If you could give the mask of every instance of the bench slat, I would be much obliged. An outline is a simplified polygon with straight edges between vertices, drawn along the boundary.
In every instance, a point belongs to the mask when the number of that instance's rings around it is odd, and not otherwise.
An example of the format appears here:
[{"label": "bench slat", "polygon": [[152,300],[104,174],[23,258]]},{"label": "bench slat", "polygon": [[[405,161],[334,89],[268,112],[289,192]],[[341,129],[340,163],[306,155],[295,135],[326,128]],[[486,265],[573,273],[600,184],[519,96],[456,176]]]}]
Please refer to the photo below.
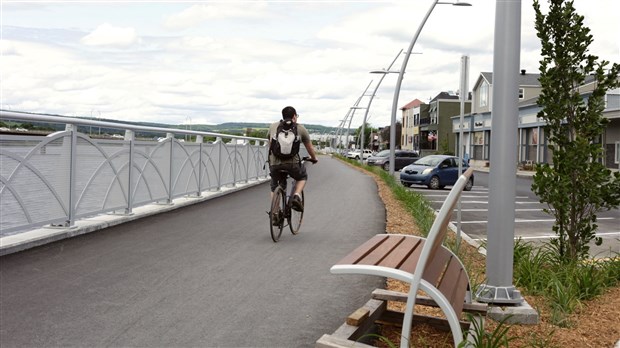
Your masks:
[{"label": "bench slat", "polygon": [[437,285],[446,268],[452,257],[452,254],[444,248],[439,248],[432,259],[428,262],[422,278],[435,286]]},{"label": "bench slat", "polygon": [[[407,294],[405,293],[382,289],[375,289],[372,293],[372,298],[374,299],[388,301],[394,301],[406,303],[407,299]],[[463,311],[465,312],[486,315],[488,308],[488,304],[482,303],[463,303]],[[428,306],[439,307],[436,303],[432,298],[425,296],[416,296],[416,303],[421,305]]]},{"label": "bench slat", "polygon": [[382,261],[389,255],[396,254],[401,250],[400,244],[405,240],[405,236],[389,236],[381,242],[382,243],[375,248],[362,259],[357,264],[379,265],[383,265]]},{"label": "bench slat", "polygon": [[366,256],[370,252],[384,241],[388,236],[387,234],[378,234],[373,237],[358,247],[335,264],[358,264],[359,260]]},{"label": "bench slat", "polygon": [[417,240],[412,239],[411,242],[415,241],[415,247],[412,247],[412,251],[407,257],[402,264],[397,267],[399,269],[413,274],[417,265],[420,256],[426,240],[425,239],[417,238]]},{"label": "bench slat", "polygon": [[[397,269],[412,273],[415,268],[415,264],[422,248],[423,243],[421,239],[415,237],[403,236],[404,240],[399,244],[398,250],[391,253],[390,255],[386,256],[381,264],[381,266]],[[413,267],[406,266],[407,260],[411,259],[411,255],[417,253],[417,256],[413,260]],[[397,236],[392,236],[393,238]]]},{"label": "bench slat", "polygon": [[458,260],[452,259],[447,268],[441,281],[437,287],[451,303],[458,316],[462,311],[464,301],[467,290],[467,278],[464,270]]}]

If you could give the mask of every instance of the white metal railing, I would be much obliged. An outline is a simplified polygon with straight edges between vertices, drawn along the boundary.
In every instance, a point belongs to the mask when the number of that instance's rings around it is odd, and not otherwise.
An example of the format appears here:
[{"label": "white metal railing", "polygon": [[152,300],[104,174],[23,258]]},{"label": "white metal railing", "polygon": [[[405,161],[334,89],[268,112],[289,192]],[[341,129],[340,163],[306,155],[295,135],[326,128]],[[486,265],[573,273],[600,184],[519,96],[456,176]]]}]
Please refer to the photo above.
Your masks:
[{"label": "white metal railing", "polygon": [[[217,191],[224,187],[268,178],[268,168],[264,166],[268,152],[265,139],[186,130],[140,126],[56,116],[4,111],[0,110],[0,119],[34,123],[65,124],[65,130],[44,136],[0,134],[0,237],[18,233],[47,225],[70,227],[79,219],[104,213],[119,212],[131,214],[133,208],[153,203],[171,204],[173,199],[187,195],[199,196],[205,191]],[[124,139],[96,139],[77,131],[78,126],[92,126],[118,129],[124,133]],[[160,140],[136,140],[135,132],[145,132],[167,134]],[[196,135],[196,142],[186,142],[176,139],[174,135]],[[204,143],[205,137],[216,137],[214,142]]]}]

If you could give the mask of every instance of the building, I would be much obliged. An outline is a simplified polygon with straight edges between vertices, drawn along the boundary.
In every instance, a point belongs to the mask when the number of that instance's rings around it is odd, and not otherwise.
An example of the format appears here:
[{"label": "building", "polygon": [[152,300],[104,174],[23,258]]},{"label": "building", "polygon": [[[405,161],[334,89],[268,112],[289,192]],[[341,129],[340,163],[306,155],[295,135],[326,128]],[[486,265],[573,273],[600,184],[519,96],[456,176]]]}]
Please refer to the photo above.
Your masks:
[{"label": "building", "polygon": [[418,148],[419,140],[419,115],[420,105],[425,104],[418,99],[415,99],[399,109],[402,111],[402,133],[400,142],[401,146],[401,149],[408,150],[415,150]]},{"label": "building", "polygon": [[[418,149],[421,156],[433,154],[443,154],[454,153],[455,146],[455,139],[452,133],[452,116],[460,116],[460,100],[458,94],[451,92],[441,92],[430,101],[428,105],[420,104],[419,109],[413,111],[415,123],[416,113],[419,115]],[[466,114],[471,113],[471,98],[470,95],[464,104]]]},{"label": "building", "polygon": [[[518,130],[518,143],[516,149],[519,163],[548,163],[552,160],[548,145],[547,137],[544,133],[545,122],[536,115],[542,109],[537,104],[537,99],[542,90],[539,80],[540,74],[528,74],[525,69],[520,71],[519,78],[519,95]],[[492,115],[492,94],[493,74],[489,72],[482,72],[476,81],[473,91],[473,100],[472,113],[464,115],[463,130],[463,139],[464,153],[468,154],[473,165],[482,166],[488,165],[491,148],[490,140]],[[609,168],[618,168],[620,160],[620,90],[608,91],[605,98],[605,109],[602,115],[610,121],[600,141],[605,151],[605,165]],[[593,89],[594,78],[590,77],[579,89],[584,98],[588,98]],[[455,135],[455,152],[458,147],[458,137],[460,122],[460,118],[456,115],[452,120],[452,131]]]}]

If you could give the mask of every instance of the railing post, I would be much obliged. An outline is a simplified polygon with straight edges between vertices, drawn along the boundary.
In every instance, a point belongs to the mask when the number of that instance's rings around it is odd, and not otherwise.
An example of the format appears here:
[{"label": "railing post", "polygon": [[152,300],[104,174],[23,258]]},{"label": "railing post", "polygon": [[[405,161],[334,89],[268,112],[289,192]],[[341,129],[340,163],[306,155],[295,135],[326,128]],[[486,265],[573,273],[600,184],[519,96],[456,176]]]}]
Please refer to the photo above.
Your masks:
[{"label": "railing post", "polygon": [[221,190],[222,172],[223,172],[222,165],[222,150],[223,142],[221,137],[217,137],[215,143],[218,144],[218,173],[217,178],[218,176],[217,183],[217,190],[219,191]]},{"label": "railing post", "polygon": [[246,168],[246,178],[245,182],[248,183],[249,181],[249,174],[250,156],[251,148],[250,150],[251,145],[249,140],[247,139],[245,140],[245,144],[247,148]]},{"label": "railing post", "polygon": [[128,170],[128,182],[127,203],[127,207],[125,210],[125,214],[132,214],[133,202],[133,175],[134,145],[135,135],[132,130],[125,130],[124,140],[129,142],[129,147]]},{"label": "railing post", "polygon": [[201,196],[202,188],[201,186],[202,182],[202,174],[203,176],[202,169],[202,162],[203,142],[203,136],[201,135],[197,135],[196,138],[196,143],[199,143],[199,147],[198,168],[198,185],[197,191],[198,189],[197,196],[199,197]]},{"label": "railing post", "polygon": [[75,204],[76,168],[77,146],[77,125],[71,124],[67,124],[65,129],[71,132],[70,149],[69,156],[70,154],[69,183],[69,213],[68,220],[65,224],[65,227],[73,227],[75,220],[75,213],[76,209]]},{"label": "railing post", "polygon": [[172,133],[167,133],[166,136],[170,141],[170,146],[169,167],[169,189],[167,202],[168,204],[172,204],[173,198],[173,161],[174,155],[173,157],[174,139],[174,134]]},{"label": "railing post", "polygon": [[233,139],[234,143],[234,159],[232,163],[233,163],[233,187],[236,187],[237,185],[237,178],[236,174],[237,162],[237,140],[235,139]]}]

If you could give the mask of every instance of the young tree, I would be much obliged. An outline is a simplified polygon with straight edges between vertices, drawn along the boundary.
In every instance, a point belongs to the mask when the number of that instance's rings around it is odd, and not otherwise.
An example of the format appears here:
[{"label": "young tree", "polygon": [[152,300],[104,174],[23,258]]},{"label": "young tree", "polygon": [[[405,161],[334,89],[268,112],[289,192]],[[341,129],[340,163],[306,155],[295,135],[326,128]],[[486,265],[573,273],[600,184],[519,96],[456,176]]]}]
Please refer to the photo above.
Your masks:
[{"label": "young tree", "polygon": [[[538,114],[546,123],[544,130],[550,144],[549,148],[552,152],[553,165],[543,164],[537,166],[532,189],[549,208],[544,210],[556,218],[553,228],[558,238],[551,241],[564,260],[575,260],[588,256],[589,244],[593,239],[599,246],[603,241],[595,235],[597,212],[617,207],[620,203],[620,173],[613,173],[602,164],[604,153],[600,141],[608,120],[603,117],[604,97],[607,90],[620,86],[619,79],[620,64],[615,63],[607,70],[609,63],[589,53],[588,47],[593,42],[593,36],[583,22],[584,17],[579,15],[573,6],[573,1],[549,0],[549,10],[546,15],[541,12],[539,1],[535,0],[534,7],[536,14],[535,26],[542,45],[542,59],[540,63],[540,81],[542,90],[537,103],[543,108]],[[591,91],[583,89],[586,79],[593,86]]]},{"label": "young tree", "polygon": [[[365,132],[364,141],[364,147],[366,148],[370,148],[371,144],[371,134],[372,132],[376,132],[376,129],[372,128],[367,122],[364,126],[364,134]],[[360,140],[359,142],[362,126],[359,126],[355,131],[355,138],[357,139],[357,143],[360,144]]]}]

